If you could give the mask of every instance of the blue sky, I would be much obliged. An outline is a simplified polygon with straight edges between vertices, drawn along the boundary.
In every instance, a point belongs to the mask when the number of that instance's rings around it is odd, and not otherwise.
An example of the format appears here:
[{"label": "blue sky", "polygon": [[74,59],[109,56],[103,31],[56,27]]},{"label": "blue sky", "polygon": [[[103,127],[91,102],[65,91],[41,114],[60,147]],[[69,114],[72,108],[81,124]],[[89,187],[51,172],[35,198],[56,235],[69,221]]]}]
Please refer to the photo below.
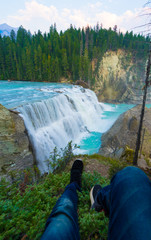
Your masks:
[{"label": "blue sky", "polygon": [[0,24],[5,23],[9,24],[13,27],[17,27],[21,25],[25,28],[33,33],[39,29],[43,32],[48,32],[50,25],[56,23],[58,31],[67,29],[72,23],[76,27],[81,27],[89,25],[93,27],[98,22],[103,25],[104,28],[114,27],[114,25],[117,25],[119,30],[124,32],[133,30],[135,32],[141,31],[141,29],[136,29],[134,28],[142,24],[147,23],[148,19],[140,16],[143,10],[144,4],[148,1],[142,0],[77,0],[15,0],[11,1],[9,0],[5,0],[1,2],[0,8],[1,12],[0,17]]}]

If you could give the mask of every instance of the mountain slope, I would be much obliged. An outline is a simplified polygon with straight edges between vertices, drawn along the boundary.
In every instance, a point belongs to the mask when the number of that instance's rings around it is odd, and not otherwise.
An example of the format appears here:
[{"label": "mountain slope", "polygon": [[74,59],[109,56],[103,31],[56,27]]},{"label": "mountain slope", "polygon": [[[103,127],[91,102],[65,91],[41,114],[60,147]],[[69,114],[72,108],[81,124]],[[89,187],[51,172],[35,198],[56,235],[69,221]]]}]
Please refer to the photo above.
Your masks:
[{"label": "mountain slope", "polygon": [[5,36],[10,36],[11,30],[14,30],[16,34],[18,30],[18,28],[16,28],[12,27],[5,23],[4,24],[0,24],[0,33],[2,37]]}]

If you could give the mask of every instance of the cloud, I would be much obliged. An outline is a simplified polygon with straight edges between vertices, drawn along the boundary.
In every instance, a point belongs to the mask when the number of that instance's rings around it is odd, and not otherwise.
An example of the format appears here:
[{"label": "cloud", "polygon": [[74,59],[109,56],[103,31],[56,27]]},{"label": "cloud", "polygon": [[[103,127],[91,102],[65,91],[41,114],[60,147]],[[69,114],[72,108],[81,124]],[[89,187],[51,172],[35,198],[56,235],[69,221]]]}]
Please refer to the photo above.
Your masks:
[{"label": "cloud", "polygon": [[99,10],[102,5],[103,5],[102,2],[97,2],[94,4],[88,4],[89,7],[93,10],[98,10],[99,7]]},{"label": "cloud", "polygon": [[116,25],[118,25],[118,28],[122,29],[121,28],[125,31],[126,29],[124,28],[131,28],[130,26],[131,20],[135,18],[135,14],[134,14],[131,12],[130,11],[126,12],[122,15],[116,15],[116,14],[105,11],[98,13],[95,18],[97,22],[99,19],[100,23],[102,23],[104,28],[109,28],[109,27],[113,28]]},{"label": "cloud", "polygon": [[33,32],[38,30],[45,31],[50,27],[50,25],[55,23],[56,21],[61,22],[62,20],[63,19],[59,16],[59,12],[55,6],[51,5],[52,6],[47,6],[43,4],[39,3],[35,0],[30,1],[32,2],[25,2],[25,9],[21,9],[19,10],[17,15],[15,16],[8,16],[7,21],[8,24],[12,25],[14,24],[15,26],[22,25],[26,28],[31,30]]},{"label": "cloud", "polygon": [[25,9],[22,9],[18,11],[18,15],[16,16],[12,16],[9,18],[16,19],[22,21],[31,21],[32,19],[37,17],[42,18],[46,20],[50,20],[50,18],[52,15],[56,17],[57,15],[58,17],[58,12],[56,8],[53,6],[48,7],[42,4],[37,3],[35,0],[33,0],[33,1],[25,3]]},{"label": "cloud", "polygon": [[104,11],[102,6],[102,2],[100,0],[94,4],[87,4],[83,10],[83,8],[75,9],[64,8],[62,9],[58,9],[53,5],[47,6],[42,3],[38,3],[36,0],[33,0],[25,2],[25,8],[19,10],[15,16],[8,16],[5,20],[9,25],[14,26],[18,26],[23,25],[26,29],[30,29],[32,33],[39,30],[39,29],[43,32],[48,32],[50,25],[56,23],[58,30],[64,30],[68,28],[71,24],[77,27],[81,27],[89,25],[93,27],[98,22],[103,25],[104,28],[113,28],[116,24],[120,30],[125,32],[126,30],[130,30],[137,26],[142,22],[140,18],[136,17],[139,15],[140,9],[132,11],[129,10],[122,14],[123,15],[118,15],[108,11]]},{"label": "cloud", "polygon": [[64,7],[62,14],[63,17],[68,17],[71,13],[71,11],[69,9],[65,8]]}]

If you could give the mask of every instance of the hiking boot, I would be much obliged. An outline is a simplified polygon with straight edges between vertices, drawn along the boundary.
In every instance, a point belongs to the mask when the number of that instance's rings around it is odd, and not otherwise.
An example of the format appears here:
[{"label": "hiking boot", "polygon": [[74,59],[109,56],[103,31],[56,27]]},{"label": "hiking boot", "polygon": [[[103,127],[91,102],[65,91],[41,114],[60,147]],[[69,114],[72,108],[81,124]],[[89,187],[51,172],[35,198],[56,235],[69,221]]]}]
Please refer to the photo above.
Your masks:
[{"label": "hiking boot", "polygon": [[71,171],[70,179],[70,183],[75,182],[78,184],[81,189],[82,184],[82,180],[81,177],[82,179],[83,164],[82,160],[78,159],[76,160],[75,160],[72,166]]},{"label": "hiking boot", "polygon": [[95,184],[94,188],[93,186],[90,192],[91,207],[91,208],[97,210],[95,211],[99,212],[103,210],[103,205],[98,203],[97,198],[98,192],[103,188],[101,186],[97,184],[96,186]]}]

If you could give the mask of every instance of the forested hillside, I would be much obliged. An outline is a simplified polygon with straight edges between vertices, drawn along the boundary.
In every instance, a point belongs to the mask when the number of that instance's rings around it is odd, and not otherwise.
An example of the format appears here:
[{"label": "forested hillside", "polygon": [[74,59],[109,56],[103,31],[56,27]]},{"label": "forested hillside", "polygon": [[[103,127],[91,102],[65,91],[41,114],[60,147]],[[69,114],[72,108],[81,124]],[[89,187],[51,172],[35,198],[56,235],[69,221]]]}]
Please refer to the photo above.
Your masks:
[{"label": "forested hillside", "polygon": [[76,29],[71,25],[69,29],[63,32],[58,33],[55,25],[50,27],[49,33],[43,34],[39,31],[33,35],[21,26],[19,29],[17,34],[12,30],[10,37],[0,37],[0,79],[6,79],[38,81],[58,82],[64,79],[67,79],[74,82],[79,79],[83,80],[93,86],[97,77],[99,67],[99,63],[108,50],[117,51],[119,48],[132,53],[134,63],[138,59],[144,59],[144,64],[149,48],[149,37],[144,37],[140,35],[134,35],[132,32],[124,34],[117,31],[116,25],[113,30],[111,29],[107,30],[98,25],[92,29],[89,27],[82,29]]}]

